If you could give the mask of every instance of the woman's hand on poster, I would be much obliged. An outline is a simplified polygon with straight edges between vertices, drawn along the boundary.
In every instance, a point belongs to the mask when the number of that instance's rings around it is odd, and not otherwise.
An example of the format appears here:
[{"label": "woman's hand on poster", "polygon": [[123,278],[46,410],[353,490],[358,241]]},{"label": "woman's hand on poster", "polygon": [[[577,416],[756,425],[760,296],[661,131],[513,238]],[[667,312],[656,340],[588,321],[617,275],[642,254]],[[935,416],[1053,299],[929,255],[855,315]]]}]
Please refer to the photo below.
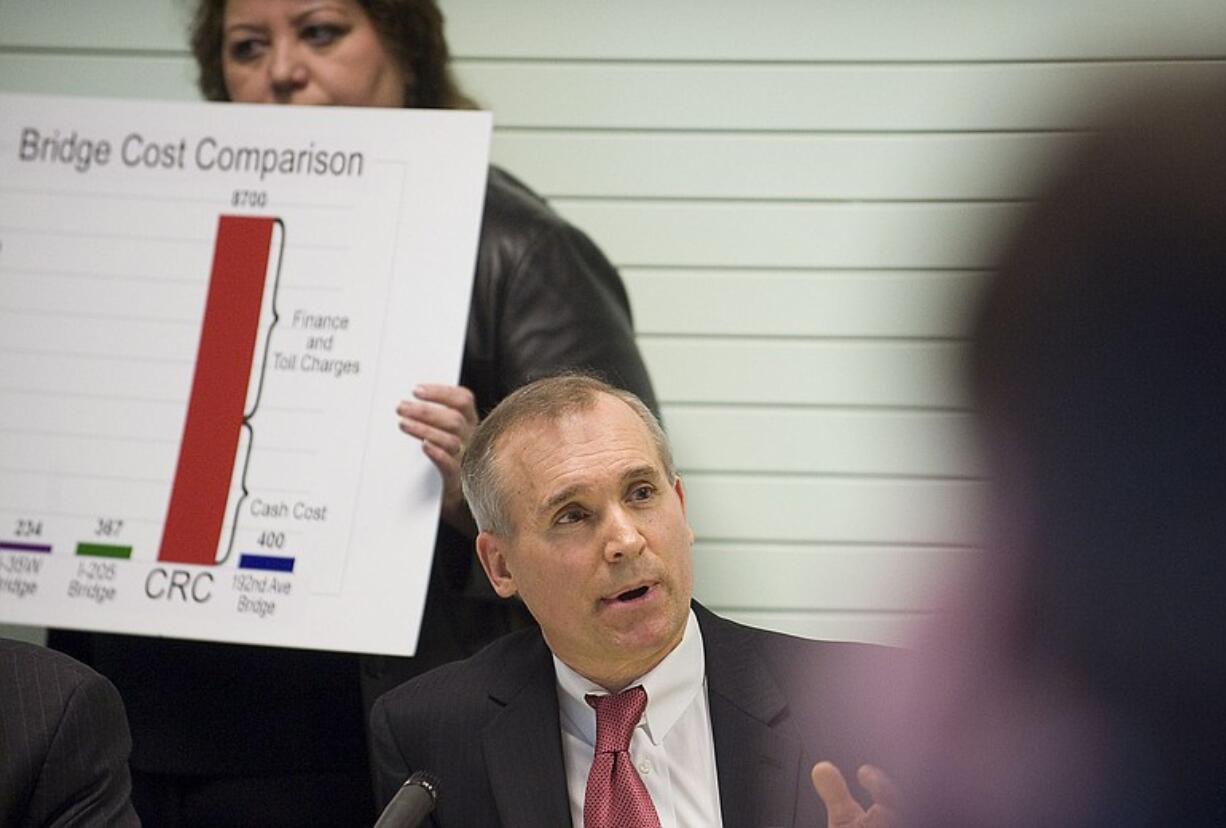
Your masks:
[{"label": "woman's hand on poster", "polygon": [[397,407],[398,424],[401,431],[421,441],[423,452],[437,468],[442,476],[443,488],[441,513],[444,520],[455,529],[475,538],[476,527],[463,496],[459,475],[460,457],[479,422],[474,395],[468,388],[456,385],[434,384],[420,384],[413,389],[413,398],[401,401]]}]

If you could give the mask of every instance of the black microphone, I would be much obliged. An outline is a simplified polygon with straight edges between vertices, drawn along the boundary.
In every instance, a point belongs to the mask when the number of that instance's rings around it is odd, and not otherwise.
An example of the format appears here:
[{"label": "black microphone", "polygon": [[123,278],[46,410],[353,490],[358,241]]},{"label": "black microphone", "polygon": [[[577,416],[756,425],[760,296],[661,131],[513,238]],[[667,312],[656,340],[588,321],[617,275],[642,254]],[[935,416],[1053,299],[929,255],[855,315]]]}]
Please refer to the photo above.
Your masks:
[{"label": "black microphone", "polygon": [[438,795],[438,779],[431,774],[419,771],[412,774],[404,783],[383,811],[374,828],[417,828],[422,825],[426,817],[434,810]]}]

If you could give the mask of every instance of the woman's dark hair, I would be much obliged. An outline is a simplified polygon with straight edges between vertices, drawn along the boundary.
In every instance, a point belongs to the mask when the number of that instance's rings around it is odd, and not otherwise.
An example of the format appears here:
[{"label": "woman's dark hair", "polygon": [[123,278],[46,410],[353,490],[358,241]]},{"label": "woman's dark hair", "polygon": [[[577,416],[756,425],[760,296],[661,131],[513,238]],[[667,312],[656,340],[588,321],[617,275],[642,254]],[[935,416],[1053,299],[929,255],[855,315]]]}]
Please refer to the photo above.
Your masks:
[{"label": "woman's dark hair", "polygon": [[[477,105],[461,91],[450,70],[448,49],[443,30],[443,16],[433,0],[357,0],[369,17],[385,46],[412,79],[405,93],[405,106],[417,108],[453,109],[473,109]],[[229,101],[222,70],[223,24],[226,0],[199,0],[190,28],[190,44],[199,68],[198,86],[206,100]]]}]

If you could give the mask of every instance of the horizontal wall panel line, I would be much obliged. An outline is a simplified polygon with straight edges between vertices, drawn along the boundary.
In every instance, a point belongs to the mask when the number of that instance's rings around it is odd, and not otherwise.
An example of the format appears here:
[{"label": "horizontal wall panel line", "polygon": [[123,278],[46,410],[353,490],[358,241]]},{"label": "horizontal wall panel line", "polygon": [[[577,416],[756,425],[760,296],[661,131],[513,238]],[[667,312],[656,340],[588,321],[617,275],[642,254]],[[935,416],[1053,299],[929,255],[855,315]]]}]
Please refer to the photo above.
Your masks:
[{"label": "horizontal wall panel line", "polygon": [[[905,67],[931,68],[1041,66],[1102,66],[1107,67],[1155,65],[1214,65],[1226,63],[1226,54],[1190,58],[1177,55],[1139,58],[1087,59],[897,60],[883,59],[859,60],[804,60],[794,59],[772,60],[747,60],[731,59],[709,60],[655,58],[525,58],[521,56],[452,55],[452,63],[521,67],[608,66],[714,68],[820,68],[833,67],[882,68]],[[189,49],[73,46],[1,45],[0,55],[109,58],[190,58]]]},{"label": "horizontal wall panel line", "polygon": [[[929,59],[881,59],[877,58],[856,60],[786,59],[742,59],[732,58],[710,59],[640,57],[627,58],[539,57],[484,55],[452,55],[453,62],[504,66],[597,66],[675,67],[802,68],[846,67],[868,68],[875,67],[932,67],[936,68],[1034,66],[1125,66],[1154,64],[1211,65],[1226,62],[1226,53],[1190,57],[1181,55],[1109,58],[1096,57],[1086,58]],[[38,50],[25,46],[30,51]]]},{"label": "horizontal wall panel line", "polygon": [[908,541],[904,542],[884,540],[805,538],[756,538],[750,537],[726,538],[706,535],[696,538],[695,547],[725,546],[736,549],[752,546],[809,548],[819,549],[826,548],[847,548],[938,550],[946,550],[956,552],[976,552],[983,551],[981,545],[953,542]]},{"label": "horizontal wall panel line", "polygon": [[798,344],[835,345],[844,343],[861,347],[877,345],[885,346],[906,345],[941,347],[967,345],[970,337],[913,336],[805,335],[739,334],[639,333],[636,337],[641,341],[657,344],[722,344],[730,342],[747,342],[793,346]]},{"label": "horizontal wall panel line", "polygon": [[808,481],[835,480],[964,482],[975,483],[986,482],[986,478],[980,475],[934,473],[915,474],[905,473],[808,471],[773,470],[765,469],[724,469],[712,468],[690,469],[681,464],[677,472],[684,478],[690,480],[708,477],[726,478],[731,477],[761,480],[781,480],[796,479]]},{"label": "horizontal wall panel line", "polygon": [[1001,136],[1024,135],[1092,135],[1089,129],[1050,127],[1029,129],[1023,128],[955,128],[926,129],[883,127],[870,129],[860,128],[814,128],[654,127],[585,126],[579,125],[545,126],[518,125],[496,126],[493,130],[496,135],[563,135],[570,134],[581,135],[594,134],[655,136],[660,135],[700,136],[725,135],[741,137],[760,136],[823,136],[888,138],[914,136],[967,136],[984,135]]},{"label": "horizontal wall panel line", "polygon": [[496,65],[468,64],[457,67],[460,79],[478,99],[491,104],[501,125],[716,129],[852,129],[856,130],[1085,129],[1097,123],[1102,112],[1138,90],[1219,82],[1226,72],[1226,62],[1032,64],[941,67],[903,65],[782,67],[602,65]]},{"label": "horizontal wall panel line", "polygon": [[965,407],[970,405],[964,377],[965,346],[934,343],[901,345],[886,343],[781,343],[657,340],[642,342],[641,349],[661,401],[824,404],[837,405],[886,405],[914,409]]},{"label": "horizontal wall panel line", "polygon": [[828,344],[833,343],[855,343],[907,344],[962,345],[969,341],[969,337],[947,336],[905,336],[895,335],[875,336],[802,334],[786,335],[775,334],[709,333],[671,333],[637,332],[638,341],[667,342],[720,342],[739,341],[773,343],[785,343],[808,342]]},{"label": "horizontal wall panel line", "polygon": [[666,406],[662,415],[672,437],[675,462],[688,482],[698,483],[710,477],[726,479],[743,473],[742,484],[773,477],[776,483],[820,481],[910,481],[915,483],[981,481],[986,475],[972,416],[964,414],[899,413],[841,413],[763,409],[752,411],[705,411]]},{"label": "horizontal wall panel line", "polygon": [[941,413],[964,414],[975,413],[969,406],[916,405],[876,404],[816,403],[781,401],[770,401],[758,402],[673,399],[665,395],[659,395],[661,404],[666,408],[709,409],[730,409],[820,411],[859,413],[882,412],[897,412],[921,414]]},{"label": "horizontal wall panel line", "polygon": [[824,553],[852,550],[865,550],[873,552],[906,552],[911,549],[919,553],[943,552],[958,553],[984,553],[981,546],[955,543],[945,544],[914,542],[893,542],[877,543],[853,541],[847,542],[817,541],[805,541],[797,539],[758,541],[739,539],[732,540],[713,538],[702,538],[694,543],[694,550],[701,555],[774,551],[783,551],[791,555],[807,550]]},{"label": "horizontal wall panel line", "polygon": [[750,546],[726,549],[696,546],[694,550],[694,594],[709,606],[736,608],[736,612],[771,611],[784,613],[846,611],[852,614],[877,611],[904,613],[929,610],[961,581],[965,573],[985,559],[981,550],[860,548],[783,548],[776,546]]},{"label": "horizontal wall panel line", "polygon": [[875,612],[862,615],[849,615],[839,610],[812,610],[802,613],[773,613],[766,610],[745,612],[728,612],[718,602],[704,602],[709,609],[734,621],[749,625],[809,639],[831,641],[852,641],[903,647],[911,644],[916,631],[929,621],[929,611],[919,611],[904,615],[883,615]]},{"label": "horizontal wall panel line", "polygon": [[799,402],[786,400],[778,401],[749,402],[733,400],[717,400],[694,398],[674,398],[656,388],[659,403],[666,408],[695,408],[716,405],[720,407],[740,407],[748,409],[775,410],[803,410],[859,412],[906,412],[920,414],[973,414],[976,412],[969,406],[964,406],[917,403],[913,404],[835,403],[819,403]]},{"label": "horizontal wall panel line", "polygon": [[662,403],[665,409],[673,408],[691,411],[782,410],[803,412],[807,411],[856,414],[869,413],[913,414],[919,416],[927,416],[933,414],[955,414],[966,415],[975,413],[968,407],[912,406],[899,405],[798,403],[722,401],[672,401],[666,400]]},{"label": "horizontal wall panel line", "polygon": [[[889,615],[911,617],[924,612],[924,610],[880,606],[852,607],[841,607],[833,609],[816,608],[810,605],[787,605],[766,607],[759,605],[746,604],[737,606],[719,602],[718,610],[721,614],[732,613],[745,613],[766,614],[801,613],[819,615],[827,612],[842,615]],[[708,605],[709,610],[714,608]]]},{"label": "horizontal wall panel line", "polygon": [[[763,61],[823,59],[849,61],[1061,61],[1212,57],[1222,52],[1223,11],[1220,0],[1097,0],[983,3],[948,0],[914,3],[880,0],[853,3],[787,0],[762,7],[743,3],[714,4],[682,0],[671,2],[576,3],[571,0],[537,0],[525,3],[492,3],[487,0],[439,0],[454,54],[479,58],[560,58],[626,60],[657,59]],[[136,0],[107,4],[107,26],[83,10],[99,4],[41,0],[3,0],[0,4],[0,42],[26,46],[90,46],[182,48],[191,4],[166,0]]]},{"label": "horizontal wall panel line", "polygon": [[[968,541],[944,537],[939,539],[929,540],[918,539],[914,541],[902,540],[885,535],[869,537],[849,535],[823,534],[814,533],[803,536],[795,536],[791,538],[800,545],[807,547],[840,547],[861,546],[877,548],[892,544],[906,543],[917,550],[925,549],[944,550],[955,549],[965,545],[969,551],[980,551],[980,547],[969,545]],[[773,538],[763,538],[747,534],[744,541],[734,539],[716,538],[714,540],[731,543],[758,544],[778,544],[784,541],[783,535]],[[696,544],[704,544],[712,542],[712,538],[705,534],[702,527],[691,522],[696,538]]]},{"label": "horizontal wall panel line", "polygon": [[497,133],[491,150],[494,162],[533,184],[541,194],[575,203],[605,200],[610,204],[637,201],[647,205],[720,203],[753,208],[759,205],[872,205],[1031,204],[1053,165],[1086,142],[1085,136],[1030,135],[824,136],[770,135],[518,134]]},{"label": "horizontal wall panel line", "polygon": [[802,273],[824,274],[829,273],[854,273],[858,274],[879,273],[884,275],[903,274],[937,274],[954,273],[989,274],[994,271],[990,268],[970,266],[882,266],[860,265],[843,266],[807,265],[775,265],[754,267],[735,264],[698,264],[670,263],[655,265],[619,265],[623,269],[633,268],[644,270],[678,272],[701,272],[706,271],[732,273],[742,272],[791,274]]},{"label": "horizontal wall panel line", "polygon": [[757,197],[735,196],[683,196],[627,195],[598,195],[551,192],[547,191],[540,193],[551,201],[562,202],[601,203],[684,204],[757,204],[780,205],[796,204],[803,205],[811,204],[853,206],[864,204],[880,205],[965,204],[994,204],[1023,205],[1035,203],[1035,199],[1011,198],[958,198],[942,197],[920,198],[888,198],[866,197],[845,198],[823,197]]},{"label": "horizontal wall panel line", "polygon": [[[622,271],[642,344],[658,344],[657,336],[744,337],[743,345],[804,340],[827,346],[838,339],[849,345],[864,342],[954,344],[967,340],[985,282],[983,274],[937,272],[920,274],[827,272],[695,271],[649,271],[626,268]],[[677,314],[676,308],[687,308],[686,314]]]},{"label": "horizontal wall panel line", "polygon": [[734,207],[716,204],[602,205],[554,201],[559,213],[588,233],[618,266],[643,268],[661,264],[692,265],[726,264],[752,270],[765,266],[845,268],[925,267],[931,269],[988,269],[997,265],[1002,237],[1024,216],[1025,208],[1014,204],[816,205],[761,205]]},{"label": "horizontal wall panel line", "polygon": [[853,262],[843,262],[827,264],[806,264],[790,265],[767,262],[738,262],[734,264],[721,264],[717,262],[695,262],[691,263],[669,262],[657,262],[650,260],[632,260],[623,257],[612,262],[619,269],[696,271],[710,270],[794,272],[886,272],[897,273],[914,272],[918,273],[945,272],[986,272],[986,264],[964,264],[957,262],[938,262],[910,268],[894,265],[888,262],[864,264]]}]

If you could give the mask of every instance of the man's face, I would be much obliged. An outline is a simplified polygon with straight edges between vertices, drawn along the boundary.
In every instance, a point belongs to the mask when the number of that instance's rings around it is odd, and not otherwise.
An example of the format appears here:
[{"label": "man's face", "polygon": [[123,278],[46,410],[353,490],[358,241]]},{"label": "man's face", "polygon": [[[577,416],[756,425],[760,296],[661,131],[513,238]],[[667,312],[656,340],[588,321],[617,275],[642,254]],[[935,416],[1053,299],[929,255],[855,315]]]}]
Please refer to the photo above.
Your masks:
[{"label": "man's face", "polygon": [[692,532],[686,519],[681,481],[671,484],[645,423],[626,405],[612,396],[600,395],[591,409],[573,412],[557,421],[531,421],[505,434],[496,447],[496,464],[512,524],[511,536],[480,534],[477,552],[496,591],[505,598],[518,593],[538,622],[552,651],[574,670],[613,691],[653,668],[680,640],[687,620],[692,589]]}]

